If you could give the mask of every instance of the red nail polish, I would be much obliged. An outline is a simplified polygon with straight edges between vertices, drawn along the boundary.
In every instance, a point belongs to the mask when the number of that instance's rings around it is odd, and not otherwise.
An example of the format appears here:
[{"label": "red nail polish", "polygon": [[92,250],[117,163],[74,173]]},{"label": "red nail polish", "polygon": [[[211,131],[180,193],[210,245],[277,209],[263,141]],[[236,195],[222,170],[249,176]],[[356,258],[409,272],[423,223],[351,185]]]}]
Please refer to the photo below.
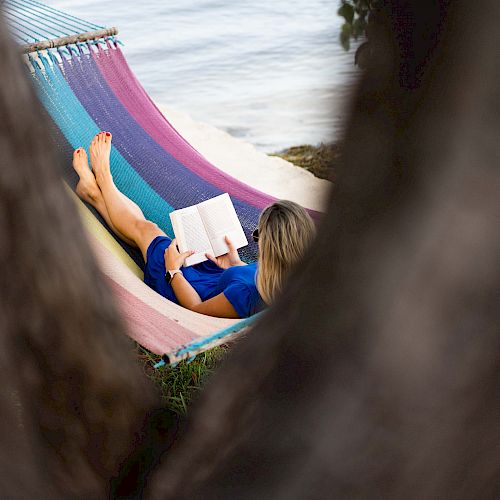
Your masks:
[{"label": "red nail polish", "polygon": [[106,136],[108,136],[108,137],[112,135],[108,132],[106,132]]}]

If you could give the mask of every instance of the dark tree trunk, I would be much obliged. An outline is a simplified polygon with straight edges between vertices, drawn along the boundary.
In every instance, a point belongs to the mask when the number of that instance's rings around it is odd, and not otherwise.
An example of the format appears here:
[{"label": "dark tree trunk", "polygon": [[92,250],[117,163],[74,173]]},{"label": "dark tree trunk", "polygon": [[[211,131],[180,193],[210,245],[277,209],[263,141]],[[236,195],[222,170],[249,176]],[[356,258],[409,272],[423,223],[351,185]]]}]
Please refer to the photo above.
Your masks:
[{"label": "dark tree trunk", "polygon": [[364,76],[355,95],[345,137],[342,163],[328,210],[313,250],[291,279],[283,296],[214,378],[198,406],[186,437],[156,475],[149,493],[156,498],[434,498],[494,498],[500,491],[500,408],[498,390],[500,375],[499,295],[500,255],[498,223],[500,219],[499,34],[497,27],[500,5],[495,1],[474,2],[392,1],[382,6],[374,36],[376,62]]},{"label": "dark tree trunk", "polygon": [[4,20],[0,13],[0,291],[0,370],[2,383],[1,414],[0,495],[4,498],[91,498],[106,497],[110,478],[118,473],[119,466],[135,444],[136,434],[154,401],[151,391],[133,359],[133,344],[128,341],[111,295],[97,266],[75,207],[61,181],[59,160],[51,146],[47,120],[35,95],[27,69],[23,68],[19,49],[8,38]]},{"label": "dark tree trunk", "polygon": [[[500,337],[499,332],[500,232],[499,60],[498,1],[384,1],[373,34],[373,60],[353,100],[336,187],[313,249],[293,276],[281,298],[215,376],[200,401],[184,437],[147,481],[147,496],[155,498],[494,498],[500,490],[498,459],[500,452]],[[156,432],[161,440],[161,412],[154,413],[141,439],[136,433],[154,402],[130,354],[115,307],[91,253],[75,209],[58,180],[57,159],[48,144],[46,121],[0,19],[0,288],[0,370],[4,389],[0,398],[2,497],[104,497],[130,447],[137,448],[113,484],[115,494],[126,492],[128,475],[146,481],[141,465],[155,466],[155,457],[149,456]]]}]

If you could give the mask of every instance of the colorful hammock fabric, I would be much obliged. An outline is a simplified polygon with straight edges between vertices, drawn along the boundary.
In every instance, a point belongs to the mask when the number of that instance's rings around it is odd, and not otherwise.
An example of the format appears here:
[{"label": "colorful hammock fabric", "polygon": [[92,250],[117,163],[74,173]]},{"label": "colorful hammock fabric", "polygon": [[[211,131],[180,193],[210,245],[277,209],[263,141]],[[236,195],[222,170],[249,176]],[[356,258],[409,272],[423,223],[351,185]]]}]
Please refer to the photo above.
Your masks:
[{"label": "colorful hammock fabric", "polygon": [[[87,147],[95,134],[102,130],[112,132],[111,170],[117,187],[141,207],[146,217],[154,222],[168,234],[172,235],[169,213],[173,210],[192,205],[226,192],[230,194],[250,245],[241,251],[243,260],[250,262],[256,259],[257,247],[250,236],[257,223],[260,211],[275,199],[240,182],[214,167],[189,144],[184,140],[157,108],[130,69],[116,39],[112,37],[31,53],[28,57],[32,76],[41,101],[52,119],[54,140],[66,161],[65,180],[74,190],[78,179],[71,166],[72,152],[79,147]],[[104,272],[112,287],[128,321],[131,336],[139,343],[154,353],[162,354],[169,353],[169,360],[179,360],[222,341],[226,334],[233,335],[238,326],[247,326],[248,321],[240,322],[204,316],[187,310],[161,297],[143,283],[141,270],[144,264],[139,252],[113,236],[95,211],[79,202],[89,229],[89,235]],[[18,40],[30,43],[52,36],[67,35],[77,29],[84,31],[99,27],[73,17],[33,0],[8,0],[6,15]]]}]

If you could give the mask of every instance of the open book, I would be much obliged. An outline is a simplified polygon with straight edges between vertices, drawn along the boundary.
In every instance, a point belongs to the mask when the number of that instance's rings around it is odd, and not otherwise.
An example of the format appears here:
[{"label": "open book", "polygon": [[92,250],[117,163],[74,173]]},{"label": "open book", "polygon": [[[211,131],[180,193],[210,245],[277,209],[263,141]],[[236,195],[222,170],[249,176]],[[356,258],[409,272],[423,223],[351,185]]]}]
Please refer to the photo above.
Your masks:
[{"label": "open book", "polygon": [[228,252],[225,236],[229,238],[236,248],[247,246],[248,242],[229,195],[225,193],[193,206],[171,212],[170,217],[180,253],[190,250],[195,250],[194,254],[186,259],[184,266],[190,266],[207,260],[205,253],[211,254],[217,257]]}]

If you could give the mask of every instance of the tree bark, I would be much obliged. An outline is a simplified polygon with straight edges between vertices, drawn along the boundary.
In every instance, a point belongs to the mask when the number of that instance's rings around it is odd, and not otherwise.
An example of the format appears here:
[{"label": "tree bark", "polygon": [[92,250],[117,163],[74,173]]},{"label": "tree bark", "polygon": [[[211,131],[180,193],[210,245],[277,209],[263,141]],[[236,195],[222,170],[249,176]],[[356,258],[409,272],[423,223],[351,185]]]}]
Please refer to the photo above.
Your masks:
[{"label": "tree bark", "polygon": [[500,221],[499,62],[498,1],[485,1],[473,8],[468,1],[447,2],[394,0],[383,3],[377,36],[377,61],[364,75],[352,102],[335,189],[313,249],[289,282],[285,292],[212,380],[194,414],[187,435],[151,480],[149,494],[154,498],[298,498],[493,498],[500,490],[497,462],[500,451],[500,406],[498,396],[500,353],[498,286],[500,282]]}]

